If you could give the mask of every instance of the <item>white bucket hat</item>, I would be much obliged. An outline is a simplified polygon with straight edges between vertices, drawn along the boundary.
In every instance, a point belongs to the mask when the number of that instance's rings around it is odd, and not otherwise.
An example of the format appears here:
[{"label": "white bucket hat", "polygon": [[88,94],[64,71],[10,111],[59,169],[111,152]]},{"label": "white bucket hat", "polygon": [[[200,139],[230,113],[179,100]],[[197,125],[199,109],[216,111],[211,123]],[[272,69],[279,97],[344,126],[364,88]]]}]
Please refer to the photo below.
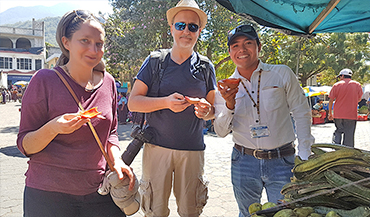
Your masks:
[{"label": "white bucket hat", "polygon": [[167,18],[168,24],[171,26],[173,24],[172,22],[175,15],[179,12],[185,10],[189,10],[193,11],[198,14],[198,15],[200,19],[200,28],[203,29],[204,29],[207,22],[207,16],[205,12],[199,9],[199,7],[195,1],[193,0],[180,0],[176,6],[172,8],[170,8],[167,12]]}]

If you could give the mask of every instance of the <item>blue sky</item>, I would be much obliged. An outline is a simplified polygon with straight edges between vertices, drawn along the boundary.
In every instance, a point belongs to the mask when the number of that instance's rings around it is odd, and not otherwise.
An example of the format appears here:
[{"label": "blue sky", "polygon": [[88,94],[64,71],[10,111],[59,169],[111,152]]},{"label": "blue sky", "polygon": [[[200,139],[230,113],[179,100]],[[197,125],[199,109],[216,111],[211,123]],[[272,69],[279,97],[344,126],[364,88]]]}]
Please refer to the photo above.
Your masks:
[{"label": "blue sky", "polygon": [[71,3],[79,6],[79,8],[88,10],[95,14],[97,14],[99,10],[100,11],[104,13],[112,13],[112,10],[108,0],[0,0],[0,13],[10,8],[20,6],[38,6],[36,5],[51,6],[56,5],[56,4],[65,2],[66,3]]}]

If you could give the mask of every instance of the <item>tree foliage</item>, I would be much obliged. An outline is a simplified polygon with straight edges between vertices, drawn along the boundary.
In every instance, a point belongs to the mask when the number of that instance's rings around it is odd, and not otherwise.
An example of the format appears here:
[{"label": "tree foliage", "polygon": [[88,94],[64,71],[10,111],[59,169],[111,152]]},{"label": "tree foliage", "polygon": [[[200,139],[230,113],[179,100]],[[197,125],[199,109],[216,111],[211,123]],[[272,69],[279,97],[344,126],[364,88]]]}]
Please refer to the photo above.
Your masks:
[{"label": "tree foliage", "polygon": [[[133,1],[126,0],[111,0],[111,3],[114,8],[114,13],[110,15],[105,25],[106,33],[106,56],[108,68],[113,75],[121,78],[121,80],[129,81],[138,71],[143,60],[149,55],[150,51],[162,48],[170,48],[172,44],[172,38],[166,17],[166,11],[176,5],[178,0]],[[207,56],[210,60],[217,59],[227,53],[227,32],[234,27],[244,21],[240,18],[216,3],[216,1],[211,1],[198,1],[198,5],[208,16],[208,22],[199,39],[195,48],[200,53]],[[225,70],[229,73],[230,67],[220,67],[220,73]]]},{"label": "tree foliage", "polygon": [[331,85],[335,83],[335,78],[341,69],[346,68],[351,68],[354,72],[354,79],[364,83],[369,80],[369,68],[366,64],[366,61],[369,61],[369,44],[370,42],[369,35],[365,33],[343,33],[319,34],[312,38],[308,38],[293,36],[288,36],[272,30],[262,30],[261,38],[263,45],[261,56],[262,61],[273,64],[284,64],[289,66],[297,75],[303,87],[307,85],[307,80],[317,75],[319,83],[323,85]]},{"label": "tree foliage", "polygon": [[[366,64],[366,62],[370,61],[370,38],[368,33],[337,33],[328,35],[328,65],[333,69],[336,76],[342,68],[349,68],[354,72],[353,79],[359,81],[360,83],[364,83],[368,82],[370,78],[369,65]],[[329,84],[335,83],[332,80]]]},{"label": "tree foliage", "polygon": [[[274,64],[284,64],[289,66],[297,75],[303,86],[307,85],[307,80],[317,75],[318,81],[323,85],[330,85],[334,83],[336,74],[343,68],[351,68],[354,72],[354,79],[364,84],[370,79],[369,68],[365,62],[370,60],[370,45],[369,33],[346,33],[319,34],[314,37],[308,38],[293,36],[288,36],[272,29],[253,24],[258,31],[262,45],[260,59],[264,62]],[[178,0],[156,0],[150,1],[110,0],[115,12],[110,15],[105,25],[106,33],[106,50],[105,57],[107,61],[108,69],[113,75],[123,81],[130,81],[137,73],[142,63],[151,51],[161,48],[170,48],[172,44],[172,38],[166,17],[166,11],[177,4]],[[249,24],[249,22],[222,7],[214,0],[197,0],[199,6],[208,16],[208,22],[197,43],[195,50],[208,57],[214,63],[218,80],[230,76],[236,67],[229,58],[227,43],[227,32],[240,24]]]},{"label": "tree foliage", "polygon": [[130,81],[132,78],[138,71],[142,62],[148,55],[150,51],[161,48],[170,48],[170,38],[169,29],[166,20],[166,11],[171,7],[175,5],[175,1],[168,0],[156,1],[139,1],[117,0],[112,0],[111,3],[114,8],[114,12],[108,19],[105,25],[106,33],[106,57],[110,72],[116,76],[121,78],[122,81]]}]

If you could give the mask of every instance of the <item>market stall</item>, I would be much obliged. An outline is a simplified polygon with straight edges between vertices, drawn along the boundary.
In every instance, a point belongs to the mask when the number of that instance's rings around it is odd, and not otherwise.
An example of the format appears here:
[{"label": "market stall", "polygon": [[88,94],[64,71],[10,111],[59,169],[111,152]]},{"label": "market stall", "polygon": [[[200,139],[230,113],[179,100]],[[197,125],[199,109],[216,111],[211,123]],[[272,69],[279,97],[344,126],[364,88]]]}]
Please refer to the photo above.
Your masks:
[{"label": "market stall", "polygon": [[[303,89],[305,93],[308,100],[309,105],[312,110],[312,124],[322,124],[326,122],[327,122],[328,110],[329,110],[328,103],[329,98],[328,97],[329,94],[331,89],[331,86],[307,86],[303,88]],[[323,100],[323,106],[321,110],[316,114],[313,107],[318,100],[319,99]]]}]

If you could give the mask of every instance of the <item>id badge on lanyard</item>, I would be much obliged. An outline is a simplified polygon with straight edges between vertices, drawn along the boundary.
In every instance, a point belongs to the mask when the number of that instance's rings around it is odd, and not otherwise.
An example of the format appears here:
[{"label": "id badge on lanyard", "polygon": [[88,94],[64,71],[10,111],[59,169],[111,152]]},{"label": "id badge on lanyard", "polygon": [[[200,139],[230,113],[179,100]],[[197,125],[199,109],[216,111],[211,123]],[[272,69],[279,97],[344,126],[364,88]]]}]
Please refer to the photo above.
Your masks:
[{"label": "id badge on lanyard", "polygon": [[257,125],[252,125],[250,126],[250,130],[251,138],[256,138],[267,137],[271,134],[270,133],[268,126],[263,124],[255,124]]},{"label": "id badge on lanyard", "polygon": [[[271,134],[270,133],[268,125],[264,124],[256,124],[254,125],[250,125],[250,130],[251,138],[256,138],[267,137]],[[257,94],[257,101],[256,103],[246,87],[243,82],[241,82],[248,95],[253,103],[257,110],[258,118],[259,123],[260,123],[260,97],[260,86],[262,70],[261,68],[259,71],[258,85]]]}]

